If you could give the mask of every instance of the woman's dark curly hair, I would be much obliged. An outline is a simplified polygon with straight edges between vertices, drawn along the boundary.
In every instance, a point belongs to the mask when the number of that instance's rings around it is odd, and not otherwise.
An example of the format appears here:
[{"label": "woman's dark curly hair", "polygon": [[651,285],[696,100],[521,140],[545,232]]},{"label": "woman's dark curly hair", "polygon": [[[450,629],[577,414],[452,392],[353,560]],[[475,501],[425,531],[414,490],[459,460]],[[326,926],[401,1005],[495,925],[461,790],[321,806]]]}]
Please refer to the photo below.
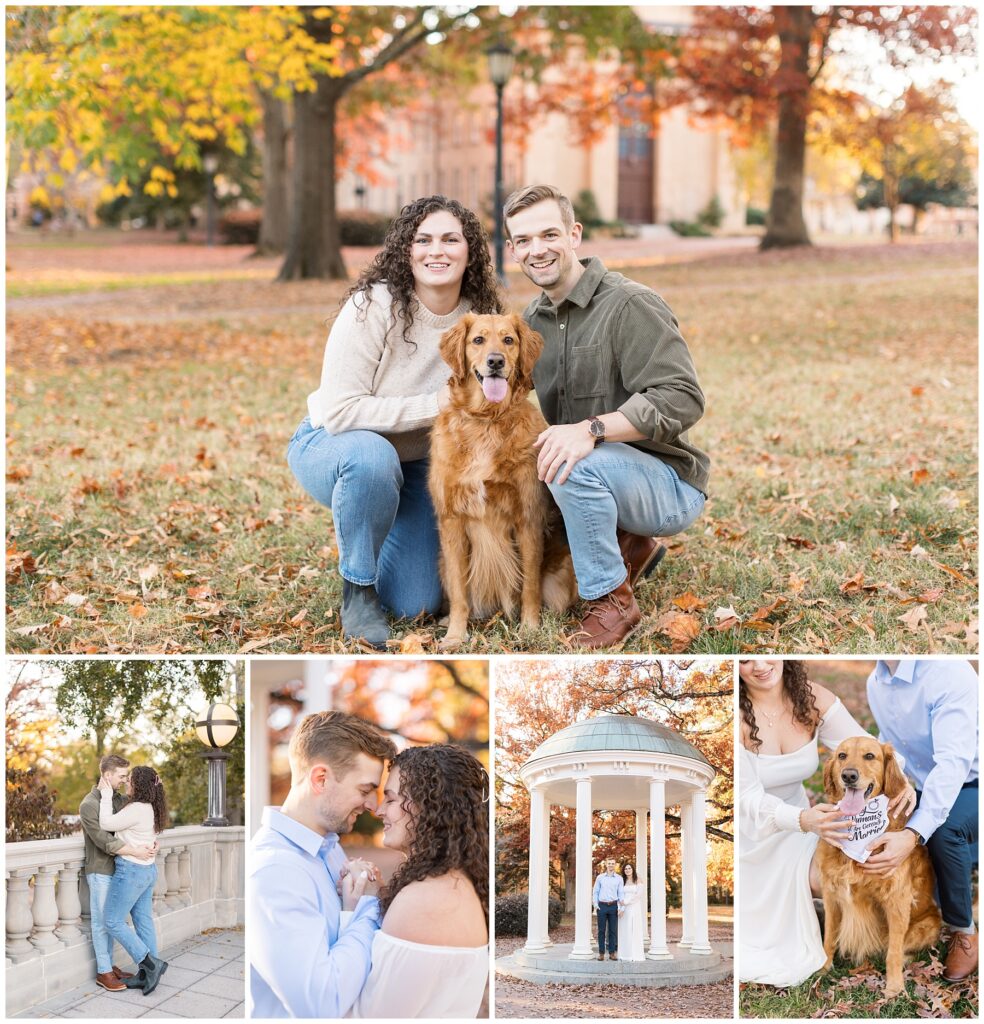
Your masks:
[{"label": "woman's dark curly hair", "polygon": [[[821,716],[807,676],[806,663],[796,660],[785,660],[783,664],[783,677],[782,682],[784,693],[792,706],[793,719],[809,730],[812,737],[819,724]],[[749,738],[753,750],[758,750],[761,744],[752,704],[743,681],[739,679],[739,705],[742,718],[749,731]]]},{"label": "woman's dark curly hair", "polygon": [[481,763],[462,747],[450,743],[408,748],[397,755],[389,766],[400,770],[400,799],[404,810],[409,816],[407,860],[399,867],[379,896],[384,913],[402,888],[413,882],[443,875],[455,869],[465,874],[475,888],[488,925],[489,871],[488,855],[489,801],[489,778]]},{"label": "woman's dark curly hair", "polygon": [[390,227],[381,250],[345,296],[346,300],[353,295],[360,294],[364,300],[361,312],[363,317],[372,299],[372,285],[385,282],[393,298],[394,311],[403,322],[403,341],[411,345],[409,334],[417,301],[410,259],[410,252],[414,237],[422,221],[433,212],[446,211],[459,220],[468,249],[468,261],[461,284],[461,297],[470,301],[472,311],[480,314],[501,313],[504,309],[489,252],[487,235],[476,215],[456,200],[439,194],[415,200],[404,206]]},{"label": "woman's dark curly hair", "polygon": [[132,786],[132,794],[129,802],[134,803],[138,802],[150,804],[153,810],[155,832],[160,833],[167,827],[169,820],[166,798],[163,783],[156,771],[148,766],[137,766],[131,770],[130,775]]}]

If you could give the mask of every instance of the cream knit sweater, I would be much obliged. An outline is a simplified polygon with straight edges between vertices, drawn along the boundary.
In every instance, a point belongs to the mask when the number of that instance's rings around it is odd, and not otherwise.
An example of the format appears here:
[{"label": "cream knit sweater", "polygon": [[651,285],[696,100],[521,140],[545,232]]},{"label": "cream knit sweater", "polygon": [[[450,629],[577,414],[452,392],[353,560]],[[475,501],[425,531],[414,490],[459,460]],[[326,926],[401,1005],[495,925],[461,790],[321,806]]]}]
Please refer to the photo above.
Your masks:
[{"label": "cream knit sweater", "polygon": [[330,331],[325,350],[320,387],[307,398],[311,423],[333,434],[365,429],[382,435],[393,444],[402,462],[416,461],[429,455],[429,431],[438,412],[438,393],[451,374],[439,353],[440,336],[470,310],[470,304],[464,298],[449,315],[437,316],[417,302],[409,337],[414,344],[404,342],[402,321],[394,313],[391,295],[385,284],[375,284],[367,310],[364,297],[356,293],[343,306]]}]

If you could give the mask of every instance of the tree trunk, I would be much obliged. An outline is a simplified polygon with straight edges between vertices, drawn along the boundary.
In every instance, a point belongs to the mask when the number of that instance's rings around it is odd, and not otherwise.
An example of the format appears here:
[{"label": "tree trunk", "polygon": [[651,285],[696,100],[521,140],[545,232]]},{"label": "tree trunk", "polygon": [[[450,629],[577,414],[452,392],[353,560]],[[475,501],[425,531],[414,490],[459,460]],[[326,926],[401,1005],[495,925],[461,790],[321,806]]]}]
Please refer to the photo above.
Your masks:
[{"label": "tree trunk", "polygon": [[814,15],[811,7],[776,6],[773,11],[781,48],[777,85],[779,99],[774,182],[766,224],[766,232],[761,244],[762,249],[812,244],[803,215],[803,199],[805,168],[806,128],[811,84],[809,76],[809,51]]},{"label": "tree trunk", "polygon": [[575,881],[574,875],[573,850],[567,849],[562,858],[563,877],[565,897],[564,902],[565,912],[570,913],[574,913],[576,906]]},{"label": "tree trunk", "polygon": [[263,149],[263,214],[257,246],[257,254],[283,253],[287,247],[288,233],[288,196],[287,139],[288,135],[286,103],[270,93],[261,92],[264,134]]}]

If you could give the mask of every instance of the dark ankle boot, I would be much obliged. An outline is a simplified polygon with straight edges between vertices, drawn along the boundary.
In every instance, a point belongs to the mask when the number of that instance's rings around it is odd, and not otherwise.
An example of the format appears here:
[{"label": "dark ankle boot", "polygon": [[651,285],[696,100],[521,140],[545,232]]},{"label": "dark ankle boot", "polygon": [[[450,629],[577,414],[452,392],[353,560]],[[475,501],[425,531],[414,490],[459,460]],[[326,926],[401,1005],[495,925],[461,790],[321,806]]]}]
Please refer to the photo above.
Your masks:
[{"label": "dark ankle boot", "polygon": [[343,578],[343,601],[341,611],[341,623],[343,636],[350,639],[362,639],[366,644],[383,651],[390,636],[389,626],[374,586],[359,586]]},{"label": "dark ankle boot", "polygon": [[144,982],[143,991],[144,995],[148,995],[152,993],[157,986],[162,976],[168,967],[168,963],[148,953],[146,957],[141,961],[139,965],[144,975]]}]

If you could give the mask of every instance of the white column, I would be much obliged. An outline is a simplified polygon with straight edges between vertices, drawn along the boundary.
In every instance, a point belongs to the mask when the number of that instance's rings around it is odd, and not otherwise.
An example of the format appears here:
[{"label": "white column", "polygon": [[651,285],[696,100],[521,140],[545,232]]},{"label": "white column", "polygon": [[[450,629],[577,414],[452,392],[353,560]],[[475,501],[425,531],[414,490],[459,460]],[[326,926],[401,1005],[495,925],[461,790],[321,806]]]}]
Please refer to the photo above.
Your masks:
[{"label": "white column", "polygon": [[692,804],[689,794],[681,799],[680,806],[681,836],[681,879],[682,901],[682,935],[678,945],[689,948],[693,942],[693,829],[691,817]]},{"label": "white column", "polygon": [[34,923],[31,905],[30,879],[34,872],[31,868],[21,868],[10,871],[7,877],[6,896],[6,957],[15,963],[38,957],[38,952],[30,941]]},{"label": "white column", "polygon": [[707,852],[705,810],[705,790],[701,789],[695,792],[692,798],[693,843],[694,857],[694,935],[691,953],[706,955],[712,952],[708,938],[707,866]]},{"label": "white column", "polygon": [[541,944],[543,948],[551,946],[552,942],[549,936],[549,924],[550,864],[550,800],[544,799],[542,832],[543,838],[543,885],[538,920],[540,931]]},{"label": "white column", "polygon": [[648,838],[647,833],[647,819],[648,813],[646,808],[636,809],[635,815],[636,819],[636,853],[634,869],[637,874],[636,880],[642,889],[642,909],[643,943],[647,943],[649,934],[647,909],[649,905],[648,897],[649,887],[649,879],[647,859]]},{"label": "white column", "polygon": [[590,960],[596,957],[591,945],[591,920],[593,877],[592,846],[592,805],[590,776],[576,777],[576,832],[575,865],[575,942],[569,958],[579,960]]},{"label": "white column", "polygon": [[656,960],[673,958],[666,945],[665,852],[665,781],[661,779],[650,779],[650,844],[652,879],[651,894],[651,940],[647,958]]},{"label": "white column", "polygon": [[58,873],[64,865],[47,865],[39,868],[34,877],[34,894],[32,904],[34,928],[31,938],[32,944],[43,953],[59,948],[61,944],[53,933],[60,919],[55,897],[55,885]]},{"label": "white column", "polygon": [[543,852],[544,838],[543,832],[545,797],[543,788],[535,785],[530,792],[530,837],[528,907],[528,935],[525,949],[529,951],[539,951],[543,949],[540,921],[540,912],[542,901],[542,890],[546,884],[543,878],[544,858]]},{"label": "white column", "polygon": [[84,862],[79,859],[68,863],[60,870],[56,892],[56,903],[59,915],[59,922],[55,932],[56,936],[67,945],[74,945],[84,938],[80,927],[81,923],[82,908],[79,894],[80,872]]}]

